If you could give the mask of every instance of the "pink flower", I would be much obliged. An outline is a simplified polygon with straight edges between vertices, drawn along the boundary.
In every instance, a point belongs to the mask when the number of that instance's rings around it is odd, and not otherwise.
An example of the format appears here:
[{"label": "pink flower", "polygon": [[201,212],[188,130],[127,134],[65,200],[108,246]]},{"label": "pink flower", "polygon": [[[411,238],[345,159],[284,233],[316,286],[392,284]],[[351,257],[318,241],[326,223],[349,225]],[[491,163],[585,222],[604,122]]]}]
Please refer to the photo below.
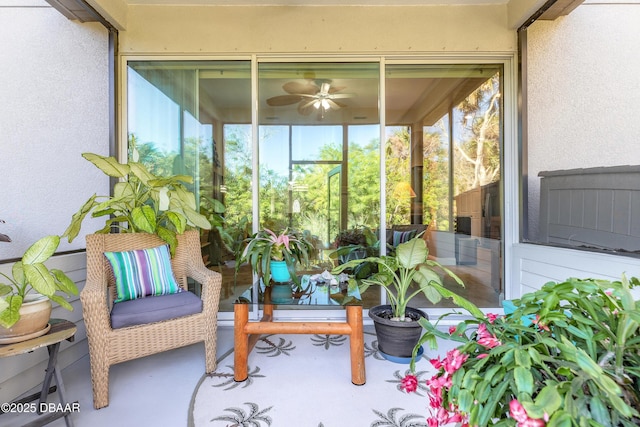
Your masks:
[{"label": "pink flower", "polygon": [[468,354],[463,354],[456,348],[447,352],[447,358],[443,361],[443,365],[445,372],[451,375],[457,371],[468,358]]},{"label": "pink flower", "polygon": [[537,314],[534,320],[532,320],[532,323],[537,325],[539,329],[544,330],[548,332],[550,331],[550,328],[545,324],[540,322],[540,316],[538,315]]},{"label": "pink flower", "polygon": [[501,342],[494,336],[489,336],[479,339],[478,338],[478,343],[483,346],[489,349],[496,347],[501,345]]},{"label": "pink flower", "polygon": [[440,376],[439,374],[433,377],[429,380],[427,380],[427,384],[431,389],[432,391],[451,387],[452,383],[450,375],[444,375]]},{"label": "pink flower", "polygon": [[544,427],[546,422],[542,419],[534,419],[529,417],[524,408],[517,399],[513,399],[510,403],[510,414],[513,419],[517,421],[517,427]]},{"label": "pink flower", "polygon": [[286,229],[280,236],[276,235],[273,231],[266,228],[263,229],[271,235],[271,240],[274,245],[284,245],[287,250],[289,250],[289,242],[290,240],[289,235],[286,234]]},{"label": "pink flower", "polygon": [[490,349],[501,345],[501,343],[496,336],[490,333],[487,329],[485,324],[480,324],[478,328],[477,335],[478,339],[477,340],[478,343],[483,346]]},{"label": "pink flower", "polygon": [[457,329],[456,326],[450,326],[448,332],[449,330],[449,334],[452,335],[456,330]]},{"label": "pink flower", "polygon": [[432,408],[436,408],[441,407],[443,403],[443,399],[440,392],[440,396],[438,396],[434,393],[429,393],[429,397],[430,407]]},{"label": "pink flower", "polygon": [[489,323],[493,324],[496,319],[497,317],[498,319],[498,314],[491,313],[487,313],[487,317],[489,321]]},{"label": "pink flower", "polygon": [[481,359],[485,358],[489,356],[489,354],[485,353],[483,353],[476,356],[476,359]]},{"label": "pink flower", "polygon": [[529,418],[524,408],[517,399],[512,399],[509,405],[511,417],[518,422],[523,422]]},{"label": "pink flower", "polygon": [[428,427],[439,427],[439,423],[437,419],[434,417],[432,417],[427,419],[427,423]]},{"label": "pink flower", "polygon": [[418,380],[416,376],[411,374],[408,374],[401,380],[400,389],[408,393],[414,392],[417,390],[418,386]]},{"label": "pink flower", "polygon": [[434,368],[439,369],[442,367],[442,362],[439,356],[435,359],[430,359],[430,362]]}]

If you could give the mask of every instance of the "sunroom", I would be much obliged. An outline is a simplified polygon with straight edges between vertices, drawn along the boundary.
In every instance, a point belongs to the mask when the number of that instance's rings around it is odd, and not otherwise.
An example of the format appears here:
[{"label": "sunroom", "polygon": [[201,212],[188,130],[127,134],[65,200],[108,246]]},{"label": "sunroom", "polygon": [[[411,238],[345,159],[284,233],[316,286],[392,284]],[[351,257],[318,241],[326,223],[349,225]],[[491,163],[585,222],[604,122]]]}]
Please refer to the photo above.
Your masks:
[{"label": "sunroom", "polygon": [[[634,95],[637,60],[629,53],[637,39],[633,17],[640,13],[636,2],[500,0],[474,1],[346,2],[104,1],[32,1],[26,5],[4,2],[3,33],[15,41],[6,47],[8,109],[0,120],[5,130],[5,201],[0,232],[11,236],[12,243],[0,243],[0,267],[4,272],[35,239],[47,234],[62,234],[76,209],[92,194],[109,194],[112,186],[80,154],[87,152],[112,155],[125,163],[133,145],[153,172],[192,174],[195,194],[224,204],[224,226],[202,234],[202,254],[211,269],[224,275],[218,324],[233,326],[233,300],[256,284],[248,269],[236,273],[234,262],[241,240],[261,228],[307,230],[317,249],[309,269],[319,273],[334,264],[341,237],[369,230],[377,237],[375,249],[387,254],[399,240],[422,232],[433,258],[465,279],[464,295],[486,311],[498,310],[503,303],[548,282],[574,276],[618,279],[623,272],[638,276],[640,243],[637,130]],[[3,401],[9,401],[39,383],[45,355],[31,362],[14,362],[0,380]],[[87,220],[78,239],[62,243],[55,261],[83,287],[85,235],[103,227],[101,220]],[[79,299],[73,312],[57,313],[79,325],[76,341],[61,353],[64,366],[88,354]],[[282,310],[282,319],[309,316],[310,321],[342,314]],[[385,294],[371,290],[364,298],[365,309],[385,301]],[[435,316],[451,311],[445,302],[435,307],[422,299],[419,304]]]}]

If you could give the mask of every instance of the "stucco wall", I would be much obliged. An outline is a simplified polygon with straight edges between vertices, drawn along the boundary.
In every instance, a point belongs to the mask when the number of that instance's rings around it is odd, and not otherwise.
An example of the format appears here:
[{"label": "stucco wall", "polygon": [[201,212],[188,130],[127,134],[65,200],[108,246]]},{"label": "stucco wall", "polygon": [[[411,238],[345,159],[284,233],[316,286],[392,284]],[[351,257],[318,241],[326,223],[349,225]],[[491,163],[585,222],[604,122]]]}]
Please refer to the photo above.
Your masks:
[{"label": "stucco wall", "polygon": [[[0,232],[11,236],[13,243],[0,243],[0,261],[20,256],[29,245],[44,235],[63,233],[73,214],[93,193],[108,194],[108,182],[98,170],[79,155],[84,151],[108,154],[108,92],[108,36],[105,27],[95,23],[81,24],[67,19],[43,0],[12,1],[0,0],[0,67],[2,78],[0,85],[0,158],[2,163],[0,175],[0,216],[7,224],[0,224]],[[80,236],[71,244],[61,243],[59,251],[84,247],[84,237]],[[82,232],[91,232],[102,227],[104,221],[86,225]]]},{"label": "stucco wall", "polygon": [[640,121],[638,117],[638,95],[640,91],[640,32],[637,27],[640,20],[640,1],[604,4],[587,1],[569,15],[552,22],[538,21],[528,29],[528,119],[529,215],[530,239],[535,240],[538,234],[539,200],[539,171],[550,170],[640,164]]}]

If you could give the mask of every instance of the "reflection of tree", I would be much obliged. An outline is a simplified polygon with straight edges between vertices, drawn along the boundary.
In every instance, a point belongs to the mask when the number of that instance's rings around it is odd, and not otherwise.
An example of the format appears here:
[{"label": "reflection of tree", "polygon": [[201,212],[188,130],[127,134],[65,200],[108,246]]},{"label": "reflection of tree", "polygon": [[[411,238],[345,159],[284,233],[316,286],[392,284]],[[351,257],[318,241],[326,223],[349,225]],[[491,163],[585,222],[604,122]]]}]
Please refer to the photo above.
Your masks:
[{"label": "reflection of tree", "polygon": [[227,224],[237,224],[241,222],[243,218],[251,218],[252,207],[251,200],[251,187],[252,165],[250,126],[246,125],[225,125],[224,130],[224,144],[225,148],[224,171],[224,184],[226,188],[224,195],[225,213]]},{"label": "reflection of tree", "polygon": [[456,194],[494,182],[500,178],[500,160],[499,149],[501,104],[500,99],[500,74],[496,73],[493,77],[488,80],[462,102],[458,106],[462,134],[455,146],[456,150],[455,176],[457,189]]},{"label": "reflection of tree", "polygon": [[129,146],[137,148],[139,155],[139,162],[145,165],[151,173],[160,176],[168,176],[176,174],[185,174],[193,177],[196,188],[188,188],[198,194],[202,194],[213,197],[213,156],[212,140],[207,141],[198,137],[185,137],[182,151],[183,156],[174,151],[166,152],[159,149],[154,141],[140,142],[135,134],[129,134]]},{"label": "reflection of tree", "polygon": [[139,155],[139,162],[145,165],[151,173],[160,176],[170,176],[172,173],[172,169],[173,159],[176,153],[166,153],[161,151],[154,142],[140,142],[138,138],[135,134],[129,134],[129,148],[134,146],[137,148]]},{"label": "reflection of tree", "polygon": [[273,170],[262,167],[260,169],[260,219],[262,226],[278,232],[288,226],[289,197],[288,192],[288,177],[280,175]]},{"label": "reflection of tree", "polygon": [[379,141],[376,139],[362,145],[351,143],[349,147],[349,179],[348,188],[349,192],[348,221],[348,228],[352,228],[358,225],[363,225],[373,228],[378,228],[380,220],[380,166]]},{"label": "reflection of tree", "polygon": [[388,225],[397,224],[409,224],[410,218],[411,194],[407,192],[407,186],[410,182],[410,135],[408,127],[400,127],[387,139],[386,146],[386,163],[385,167],[386,179],[386,220]]},{"label": "reflection of tree", "polygon": [[[450,129],[448,114],[434,125],[423,128],[423,222],[441,229],[448,229],[450,199],[453,195],[500,179],[500,75],[498,73],[483,84],[452,111],[455,129]],[[302,230],[307,229],[323,238],[327,235],[328,207],[327,175],[337,164],[321,163],[342,158],[342,144],[325,144],[319,152],[319,163],[294,165],[292,175],[296,185],[290,187],[289,176],[284,176],[262,164],[260,172],[260,215],[262,225],[278,229],[288,226],[291,217],[293,227]],[[378,229],[380,210],[379,172],[379,142],[374,140],[363,144],[350,143],[347,155],[348,177],[348,228],[360,225]],[[250,125],[226,125],[225,130],[225,201],[227,222],[233,224],[251,215],[251,162]],[[411,175],[410,160],[410,129],[405,126],[395,128],[386,142],[386,220],[388,224],[409,223],[412,198],[395,193],[399,183],[409,183]],[[454,158],[450,160],[449,137],[455,135]],[[289,191],[300,210],[290,213]],[[452,194],[449,173],[453,167],[454,187]]]},{"label": "reflection of tree", "polygon": [[424,128],[423,145],[424,168],[423,173],[423,222],[438,230],[448,230],[449,226],[449,159],[447,136],[445,125],[446,119],[442,119],[431,128]]}]

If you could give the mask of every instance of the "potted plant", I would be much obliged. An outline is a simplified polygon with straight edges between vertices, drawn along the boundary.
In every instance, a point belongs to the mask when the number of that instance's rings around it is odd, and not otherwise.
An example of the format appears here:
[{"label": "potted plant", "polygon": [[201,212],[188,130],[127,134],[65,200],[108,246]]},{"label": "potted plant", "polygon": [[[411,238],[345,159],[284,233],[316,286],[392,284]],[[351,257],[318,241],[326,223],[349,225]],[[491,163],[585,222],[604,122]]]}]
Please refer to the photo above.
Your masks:
[{"label": "potted plant", "polygon": [[123,233],[145,232],[157,235],[168,244],[173,256],[177,242],[176,235],[184,232],[187,227],[197,227],[209,230],[212,226],[207,217],[197,211],[195,195],[184,186],[193,182],[192,177],[185,175],[177,175],[166,177],[160,177],[153,174],[142,164],[137,162],[138,155],[135,146],[132,150],[133,161],[123,165],[113,157],[106,157],[91,153],[85,153],[81,155],[97,167],[108,176],[121,179],[115,184],[112,196],[99,196],[95,194],[88,199],[80,209],[73,215],[71,223],[63,235],[71,242],[78,234],[83,220],[90,212],[92,217],[107,216],[106,225],[96,233],[109,233],[113,226]]},{"label": "potted plant", "polygon": [[276,283],[287,283],[292,280],[299,286],[299,279],[296,274],[296,265],[299,263],[308,264],[308,257],[313,248],[311,244],[302,233],[286,229],[279,234],[274,233],[271,229],[264,228],[246,240],[246,245],[238,257],[236,264],[236,275],[242,263],[248,262],[254,272],[263,282],[265,286],[270,286],[272,281]]},{"label": "potted plant", "polygon": [[39,239],[26,250],[21,259],[13,264],[11,277],[0,272],[0,275],[9,282],[5,284],[0,277],[0,339],[1,343],[16,342],[22,339],[27,339],[46,332],[51,310],[51,300],[68,310],[73,310],[71,304],[58,292],[68,295],[78,295],[78,290],[75,284],[65,273],[58,269],[48,269],[44,263],[55,253],[60,241],[60,236],[51,235]]},{"label": "potted plant", "polygon": [[[421,321],[426,330],[421,342],[436,343],[436,338],[453,340],[462,344],[447,353],[446,357],[435,359],[431,362],[438,371],[427,383],[432,412],[429,416],[429,426],[443,426],[453,422],[476,426],[558,427],[587,426],[595,427],[614,426],[640,426],[640,342],[638,335],[640,324],[640,304],[633,298],[630,288],[640,283],[636,278],[629,280],[623,276],[621,281],[582,279],[571,278],[561,283],[548,282],[538,291],[526,294],[513,302],[514,311],[505,310],[506,315],[479,316],[462,322],[447,333],[427,321]],[[410,375],[402,381],[408,391],[415,390],[415,378]]]},{"label": "potted plant", "polygon": [[[334,243],[336,250],[329,254],[330,258],[336,260],[338,264],[343,264],[353,259],[360,259],[379,254],[379,241],[375,233],[369,228],[365,226],[357,226],[350,229],[341,231],[336,237]],[[366,278],[376,271],[374,263],[362,263],[353,268],[344,272],[349,273],[358,279]]]},{"label": "potted plant", "polygon": [[420,337],[422,329],[417,320],[428,317],[422,310],[407,306],[412,298],[422,293],[431,303],[436,304],[443,298],[452,298],[456,304],[476,314],[483,313],[465,299],[444,287],[437,269],[454,279],[457,284],[464,286],[463,282],[454,273],[437,262],[428,258],[428,249],[424,240],[420,235],[399,245],[393,256],[379,256],[349,261],[335,268],[332,274],[338,274],[346,269],[353,268],[362,263],[377,263],[378,272],[360,281],[360,291],[364,292],[372,285],[381,286],[385,290],[390,304],[369,308],[369,316],[373,319],[378,341],[378,349],[387,358],[410,358],[413,350]]}]

